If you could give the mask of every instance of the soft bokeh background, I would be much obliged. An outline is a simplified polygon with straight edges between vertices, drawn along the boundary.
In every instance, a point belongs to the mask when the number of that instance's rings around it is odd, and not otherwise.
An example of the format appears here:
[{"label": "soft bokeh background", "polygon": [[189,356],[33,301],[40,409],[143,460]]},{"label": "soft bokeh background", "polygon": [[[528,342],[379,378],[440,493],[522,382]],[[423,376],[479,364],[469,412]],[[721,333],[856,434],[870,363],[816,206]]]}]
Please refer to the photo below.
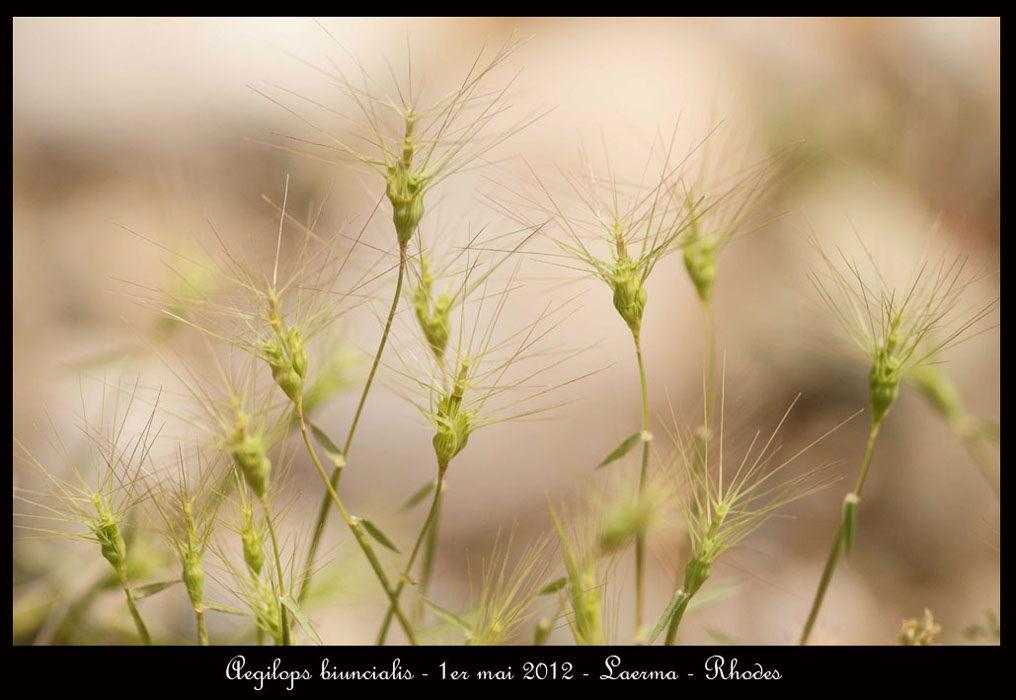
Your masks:
[{"label": "soft bokeh background", "polygon": [[[453,177],[429,200],[424,232],[515,229],[482,195],[511,198],[525,172],[520,157],[541,173],[580,168],[583,150],[636,177],[652,137],[679,122],[678,141],[686,149],[718,124],[735,135],[745,164],[804,139],[759,212],[772,222],[724,250],[715,295],[719,347],[726,359],[728,421],[742,430],[730,440],[734,453],[755,430],[771,428],[798,391],[803,397],[782,432],[789,451],[866,405],[866,368],[818,305],[806,275],[818,262],[805,237],[811,230],[825,245],[853,244],[855,229],[894,274],[907,274],[925,257],[962,254],[982,279],[969,290],[972,305],[998,296],[1000,87],[998,20],[564,20],[524,19],[441,20],[19,19],[13,21],[13,429],[16,438],[43,455],[53,423],[67,441],[81,441],[76,426],[108,383],[139,381],[143,392],[181,396],[171,363],[208,364],[201,346],[166,331],[146,297],[173,284],[172,251],[215,248],[214,234],[270,256],[279,220],[274,209],[290,176],[289,210],[301,219],[324,200],[318,234],[355,236],[382,192],[369,173],[322,163],[269,146],[310,134],[307,124],[265,95],[300,113],[326,117],[298,95],[351,112],[318,66],[352,68],[355,55],[372,75],[403,74],[409,45],[415,74],[435,95],[462,75],[483,44],[496,48],[515,31],[531,37],[491,83],[517,75],[510,97],[514,115],[547,113],[489,155],[492,164]],[[838,569],[813,638],[816,643],[884,644],[893,641],[903,619],[933,610],[946,643],[969,643],[965,628],[999,607],[999,503],[962,444],[917,393],[905,388],[882,431],[862,503],[855,555]],[[580,297],[556,335],[559,343],[588,350],[543,379],[558,383],[599,370],[553,395],[562,406],[531,422],[494,425],[476,433],[450,472],[433,597],[447,607],[466,609],[486,551],[515,524],[519,543],[549,531],[546,497],[575,498],[595,476],[592,467],[640,423],[638,384],[631,340],[603,285],[525,256],[505,324],[521,325],[544,299]],[[740,581],[735,592],[685,620],[683,642],[793,643],[806,616],[846,489],[862,457],[867,424],[860,416],[808,455],[811,464],[835,459],[845,482],[799,503],[720,560],[712,581]],[[405,398],[392,353],[370,398],[343,485],[346,500],[405,543],[424,514],[400,515],[397,506],[433,473],[430,434]],[[665,260],[651,278],[643,336],[660,459],[671,409],[688,426],[699,418],[704,348],[701,313],[678,254]],[[52,641],[52,621],[107,565],[80,543],[14,535],[15,642]],[[334,590],[310,610],[329,643],[365,643],[373,637],[384,603],[345,530],[333,518],[327,551]],[[330,401],[315,420],[334,434],[345,433],[394,282],[388,274],[340,324],[350,387]],[[973,415],[999,420],[999,340],[996,312],[978,335],[944,357]],[[673,589],[682,538],[678,528],[653,537],[648,611],[661,610]],[[143,603],[156,637],[190,639],[182,589]],[[293,466],[290,538],[311,518],[320,484],[299,456]],[[117,593],[101,595],[89,614],[98,633],[55,641],[115,641],[104,630],[129,624]],[[630,562],[618,563],[618,642],[630,642]],[[365,242],[391,249],[387,211],[366,225]],[[392,342],[406,349],[416,342],[405,305]],[[346,135],[357,126],[334,117],[327,125]],[[378,253],[362,247],[359,265],[378,264]],[[211,619],[211,633],[231,634],[223,621]],[[551,641],[571,640],[564,628]]]}]

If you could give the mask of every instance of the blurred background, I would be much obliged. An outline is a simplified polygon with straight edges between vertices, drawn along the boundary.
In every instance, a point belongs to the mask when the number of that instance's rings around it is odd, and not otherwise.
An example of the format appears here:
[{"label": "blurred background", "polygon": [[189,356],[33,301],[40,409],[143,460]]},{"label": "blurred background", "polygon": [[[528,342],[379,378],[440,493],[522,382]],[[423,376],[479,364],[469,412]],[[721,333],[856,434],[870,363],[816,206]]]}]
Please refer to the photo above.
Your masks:
[{"label": "blurred background", "polygon": [[[330,433],[345,435],[394,286],[390,212],[370,216],[384,189],[374,173],[301,156],[300,139],[321,140],[307,119],[344,138],[363,130],[350,103],[327,76],[335,70],[404,77],[408,53],[425,102],[460,81],[482,47],[493,52],[515,32],[531,38],[491,78],[492,87],[509,82],[512,124],[541,116],[430,194],[422,231],[432,239],[464,240],[483,227],[493,235],[519,228],[496,207],[533,183],[526,165],[547,178],[603,162],[637,180],[655,138],[676,133],[678,154],[715,137],[746,166],[796,143],[756,212],[757,230],[724,248],[714,294],[718,347],[725,361],[729,450],[739,455],[756,430],[771,430],[797,393],[803,395],[780,435],[794,451],[867,404],[867,367],[820,304],[807,275],[820,264],[809,235],[830,250],[865,240],[890,277],[906,278],[924,260],[963,255],[976,282],[965,291],[965,310],[999,296],[1000,32],[999,19],[757,20],[437,19],[431,20],[13,19],[13,431],[33,454],[46,455],[55,429],[74,451],[81,423],[109,384],[137,382],[147,397],[164,390],[166,436],[180,435],[187,406],[175,365],[208,367],[207,347],[157,313],[159,290],[173,289],[181,251],[216,250],[217,238],[261,260],[272,259],[287,176],[287,209],[321,236],[364,237],[350,259],[379,277],[335,327],[341,353],[342,382],[314,419]],[[551,530],[546,498],[577,499],[600,474],[592,468],[641,423],[638,377],[630,336],[602,283],[526,255],[503,324],[518,329],[547,298],[572,301],[553,342],[585,351],[539,379],[559,388],[536,421],[497,424],[478,430],[449,473],[432,598],[447,608],[466,609],[499,531],[523,543]],[[813,636],[815,644],[889,644],[905,620],[932,609],[945,644],[990,642],[970,627],[999,612],[999,499],[960,439],[919,393],[906,386],[882,429],[862,501],[855,552],[836,574]],[[869,425],[861,415],[807,454],[810,466],[833,461],[844,482],[799,502],[719,560],[711,581],[730,593],[686,619],[681,642],[796,643],[838,520],[842,496],[856,477]],[[434,473],[429,429],[409,402],[396,352],[389,352],[366,408],[343,483],[344,499],[401,543],[413,537],[424,512],[401,513],[398,506]],[[129,620],[116,592],[97,594],[77,632],[53,629],[56,620],[108,567],[83,543],[14,530],[14,642],[104,643],[131,639]],[[643,338],[659,464],[667,460],[666,425],[700,421],[705,345],[701,310],[678,253],[663,260],[649,281]],[[332,519],[322,577],[333,587],[309,609],[327,643],[368,643],[384,611],[384,602],[345,529]],[[999,343],[997,310],[942,358],[972,416],[999,420]],[[682,566],[680,522],[651,536],[648,611],[663,610]],[[294,542],[310,521],[321,489],[311,466],[294,450],[286,525]],[[184,592],[178,587],[143,603],[156,637],[190,640]],[[632,568],[624,555],[616,568],[617,643],[630,643]],[[419,350],[406,303],[391,340],[405,358]],[[208,595],[229,598],[221,570]],[[174,453],[171,439],[156,444],[155,458]],[[211,635],[235,633],[213,615]],[[15,463],[16,488],[33,479]],[[568,629],[558,629],[550,642],[570,643]],[[616,472],[637,471],[633,455]],[[433,640],[456,641],[446,629]]]}]

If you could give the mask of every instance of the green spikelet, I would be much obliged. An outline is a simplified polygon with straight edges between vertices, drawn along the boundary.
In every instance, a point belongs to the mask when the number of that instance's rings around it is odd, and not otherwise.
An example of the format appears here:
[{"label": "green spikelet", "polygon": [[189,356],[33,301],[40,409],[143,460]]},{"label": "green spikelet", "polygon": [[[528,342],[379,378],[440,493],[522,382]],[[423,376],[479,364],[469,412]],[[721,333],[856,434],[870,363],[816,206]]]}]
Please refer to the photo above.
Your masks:
[{"label": "green spikelet", "polygon": [[462,364],[451,393],[440,400],[437,415],[437,431],[432,441],[440,469],[446,468],[450,462],[467,444],[469,436],[473,428],[472,415],[461,407],[470,360],[466,359]]},{"label": "green spikelet", "polygon": [[92,530],[100,545],[102,555],[113,567],[118,572],[125,571],[126,561],[126,545],[118,522],[115,517],[102,502],[98,495],[93,495],[92,502],[99,516],[92,526]]},{"label": "green spikelet", "polygon": [[899,359],[893,355],[896,348],[896,329],[899,324],[898,314],[893,321],[893,326],[884,346],[879,353],[872,367],[872,371],[869,377],[869,384],[872,400],[872,423],[880,424],[885,417],[899,393]]},{"label": "green spikelet", "polygon": [[696,236],[685,247],[683,253],[685,267],[701,301],[705,303],[709,303],[717,272],[716,262],[717,242],[714,238],[700,238]]},{"label": "green spikelet", "polygon": [[414,294],[413,306],[422,331],[436,359],[441,360],[446,349],[451,330],[450,315],[452,299],[448,293],[443,293],[435,302],[432,298],[432,280],[426,258],[421,254],[420,262],[421,272],[421,282]]},{"label": "green spikelet", "polygon": [[609,283],[613,291],[613,304],[635,336],[639,336],[643,311],[648,297],[643,285],[643,277],[639,261],[628,256],[623,235],[623,229],[620,222],[615,222],[613,231],[616,250],[614,263],[610,268]]},{"label": "green spikelet", "polygon": [[200,555],[196,552],[190,552],[183,561],[182,577],[192,604],[196,607],[202,605],[203,597],[203,587],[205,578]]},{"label": "green spikelet", "polygon": [[242,538],[244,560],[251,574],[256,577],[260,574],[265,560],[263,531],[256,525],[252,508],[247,504],[242,513],[242,520],[240,533]]},{"label": "green spikelet", "polygon": [[256,584],[254,605],[257,624],[274,639],[277,645],[281,645],[283,640],[281,617],[278,598],[269,586],[259,579]]},{"label": "green spikelet", "polygon": [[401,159],[388,166],[386,178],[386,194],[393,208],[393,218],[400,246],[406,247],[424,214],[423,199],[423,177],[412,168],[415,145],[413,134],[415,123],[415,116],[410,112],[406,117],[406,130]]},{"label": "green spikelet", "polygon": [[637,264],[634,260],[628,259],[615,263],[610,281],[613,292],[613,302],[616,309],[634,334],[639,334],[645,305],[647,300],[647,296]]},{"label": "green spikelet", "polygon": [[194,528],[193,517],[193,505],[187,501],[183,506],[185,518],[187,540],[181,543],[180,549],[182,556],[182,578],[192,603],[196,608],[202,605],[205,574],[203,570],[201,548]]},{"label": "green spikelet", "polygon": [[236,464],[240,469],[248,485],[258,498],[263,498],[267,492],[271,471],[271,464],[265,452],[263,437],[258,434],[252,434],[248,433],[246,417],[240,412],[236,418],[236,429],[229,450]]},{"label": "green spikelet", "polygon": [[[302,396],[303,378],[297,370],[295,361],[287,356],[285,349],[272,340],[263,345],[262,350],[271,370],[272,376],[275,382],[294,403],[299,402]],[[305,374],[306,371],[306,356],[304,352],[302,362],[302,367]]]}]

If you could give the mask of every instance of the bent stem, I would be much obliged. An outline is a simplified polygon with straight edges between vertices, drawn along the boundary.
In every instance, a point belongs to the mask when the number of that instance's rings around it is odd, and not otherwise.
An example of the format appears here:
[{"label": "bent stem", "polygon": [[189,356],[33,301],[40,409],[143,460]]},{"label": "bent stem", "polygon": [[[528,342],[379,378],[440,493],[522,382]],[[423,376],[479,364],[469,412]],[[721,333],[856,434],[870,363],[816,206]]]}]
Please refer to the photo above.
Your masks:
[{"label": "bent stem", "polygon": [[[802,646],[806,645],[822,604],[829,585],[839,559],[839,555],[848,534],[848,527],[855,526],[844,518],[842,519],[821,577],[817,591],[799,643]],[[871,426],[865,454],[858,480],[854,489],[848,496],[858,498],[867,476],[872,456],[874,444],[879,431],[880,421],[873,421]]]},{"label": "bent stem", "polygon": [[128,586],[125,569],[120,572],[120,579],[126,598],[127,604],[136,628],[141,639],[144,645],[151,646],[153,642],[136,606],[131,592]]},{"label": "bent stem", "polygon": [[[342,451],[342,456],[347,457],[364,406],[388,339],[401,294],[408,259],[405,245],[400,245],[400,255],[396,290],[379,345],[345,442]],[[330,492],[324,495],[320,504],[309,550],[304,568],[303,581],[299,598],[300,602],[304,601],[309,591],[313,570],[313,565],[330,509],[329,502],[332,498],[332,493],[337,490],[343,467],[336,466],[328,480]]]},{"label": "bent stem", "polygon": [[[648,394],[645,369],[641,350],[639,334],[635,333],[634,338],[640,374],[643,417],[643,445],[639,486],[639,498],[643,497],[647,480],[649,459],[649,441],[646,437],[650,435]],[[645,532],[639,532],[636,537],[636,554],[635,569],[636,591],[635,632],[638,639],[641,634],[643,605],[644,581]]]},{"label": "bent stem", "polygon": [[[426,519],[417,538],[407,563],[401,575],[400,580],[394,592],[396,603],[405,586],[418,553],[423,542],[428,533],[436,530],[437,518],[440,503],[444,488],[444,475],[447,467],[440,467],[434,496]],[[378,634],[376,642],[378,646],[384,645],[394,610],[394,602],[386,614]],[[432,540],[428,544],[428,548],[432,554]]]},{"label": "bent stem", "polygon": [[300,427],[304,442],[313,462],[326,486],[329,499],[337,507],[375,573],[403,629],[410,644],[416,647],[417,641],[411,625],[398,604],[398,599],[394,594],[386,574],[364,533],[358,519],[349,515],[338,496],[311,443],[304,416],[301,403],[297,403],[294,408]]}]

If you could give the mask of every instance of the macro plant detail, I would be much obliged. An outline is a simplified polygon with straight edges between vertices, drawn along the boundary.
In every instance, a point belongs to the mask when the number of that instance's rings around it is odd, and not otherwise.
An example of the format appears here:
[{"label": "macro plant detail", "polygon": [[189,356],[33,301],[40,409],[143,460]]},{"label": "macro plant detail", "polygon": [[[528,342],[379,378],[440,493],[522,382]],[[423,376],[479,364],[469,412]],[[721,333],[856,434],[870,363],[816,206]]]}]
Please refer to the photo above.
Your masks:
[{"label": "macro plant detail", "polygon": [[965,259],[945,257],[936,263],[923,263],[905,286],[896,287],[889,284],[879,269],[871,252],[865,247],[866,265],[838,251],[838,260],[831,257],[815,242],[823,263],[821,271],[812,275],[812,282],[820,297],[852,342],[871,363],[868,378],[870,426],[865,452],[855,486],[844,498],[841,520],[800,639],[801,646],[807,643],[841,554],[848,558],[853,548],[861,493],[871,466],[875,442],[883,421],[897,399],[901,381],[931,361],[940,353],[975,330],[996,305],[995,300],[964,310],[962,292],[973,283],[973,278],[965,274]]},{"label": "macro plant detail", "polygon": [[[94,272],[54,244],[54,264],[67,281],[65,317],[89,333],[50,352],[62,371],[23,405],[46,410],[42,428],[14,418],[14,644],[323,644],[608,645],[875,643],[917,646],[999,640],[997,601],[949,601],[974,575],[919,556],[928,512],[952,519],[969,501],[932,502],[952,472],[913,476],[934,459],[981,471],[967,491],[1000,505],[999,422],[990,401],[992,347],[979,345],[997,325],[997,277],[977,233],[984,222],[943,211],[940,226],[902,253],[878,254],[942,202],[925,193],[896,207],[900,189],[883,188],[893,223],[855,226],[857,256],[837,247],[824,213],[866,205],[835,173],[860,167],[861,155],[824,154],[828,135],[784,104],[701,115],[707,99],[675,61],[674,92],[655,78],[643,101],[629,95],[657,69],[621,62],[606,23],[560,21],[561,36],[511,34],[475,50],[437,33],[386,44],[367,32],[352,42],[341,21],[313,27],[328,48],[324,64],[296,58],[307,81],[253,87],[245,130],[279,119],[244,146],[218,191],[203,171],[187,175],[194,211],[160,202],[157,224],[128,206],[147,184],[123,194],[112,228],[125,253],[95,255]],[[929,600],[895,605],[900,589],[855,615],[843,601],[875,602],[871,558],[908,550],[920,559]],[[86,275],[110,272],[114,290],[106,316],[88,316]],[[997,549],[997,526],[985,515],[953,529]],[[969,238],[964,255],[912,259],[947,235]],[[45,232],[78,220],[62,214],[63,199],[35,197],[54,212],[37,220]],[[855,357],[833,353],[824,324],[839,327]],[[822,221],[803,237],[787,222],[807,209]],[[725,136],[729,123],[753,118],[751,141]],[[73,411],[60,406],[66,375],[77,375]],[[578,53],[577,37],[601,30],[596,53]],[[606,59],[632,82],[615,95]],[[831,552],[818,523],[836,515]],[[892,526],[899,536],[877,543],[874,529]],[[809,297],[818,302],[814,319],[801,312]],[[584,148],[594,130],[603,152]],[[36,308],[18,297],[18,318]],[[863,157],[885,155],[868,142]]]}]

